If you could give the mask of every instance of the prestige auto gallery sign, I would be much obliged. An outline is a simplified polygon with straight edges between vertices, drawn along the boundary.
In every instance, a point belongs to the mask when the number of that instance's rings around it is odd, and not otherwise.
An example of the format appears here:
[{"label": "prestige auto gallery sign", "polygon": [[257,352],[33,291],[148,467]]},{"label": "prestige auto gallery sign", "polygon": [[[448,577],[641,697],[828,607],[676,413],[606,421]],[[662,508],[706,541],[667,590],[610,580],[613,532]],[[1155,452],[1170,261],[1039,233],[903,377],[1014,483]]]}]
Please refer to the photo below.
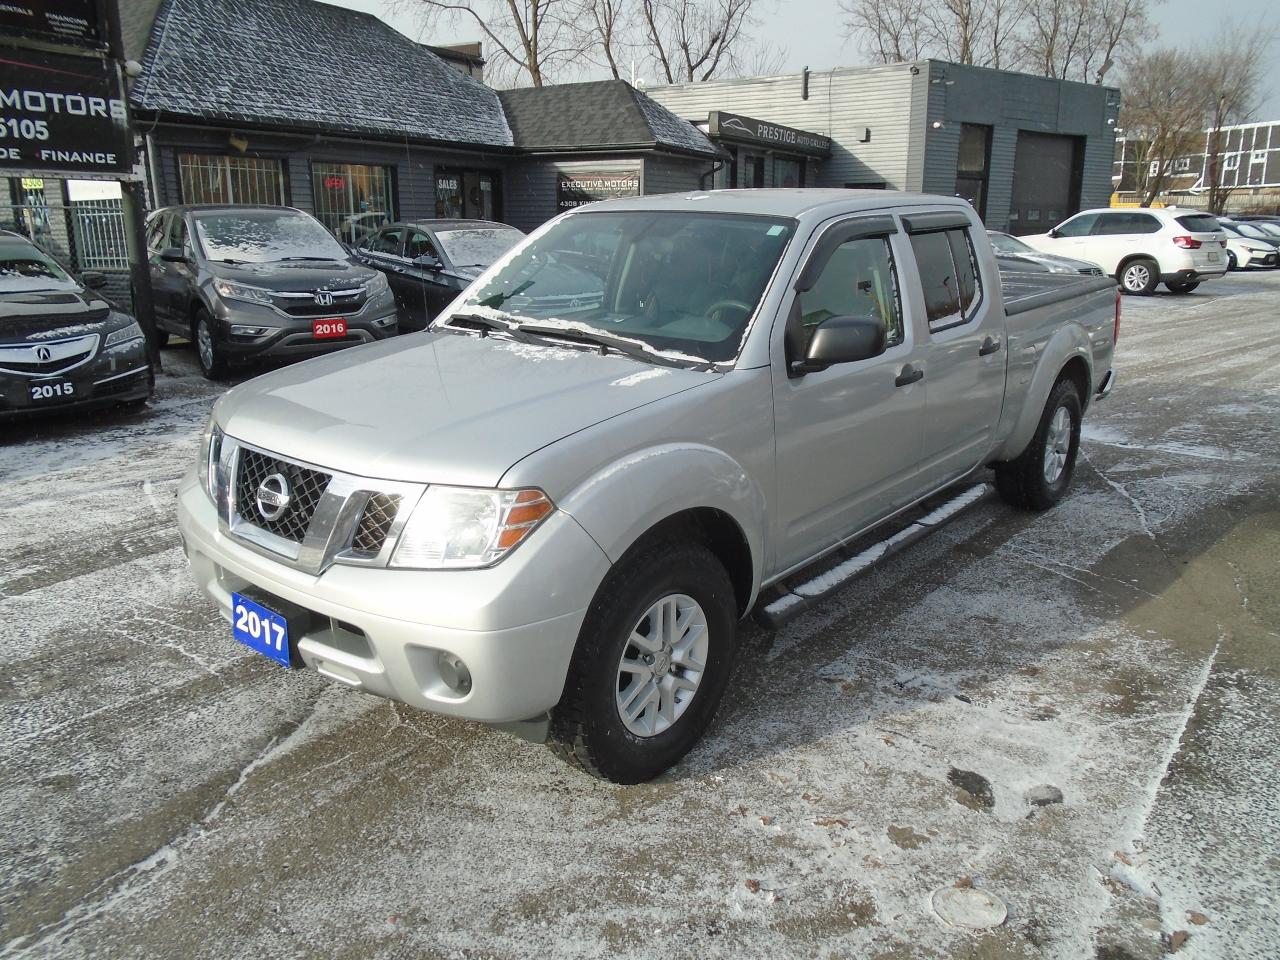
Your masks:
[{"label": "prestige auto gallery sign", "polygon": [[806,131],[748,117],[719,111],[709,113],[708,132],[711,137],[754,144],[779,150],[825,157],[830,154],[830,138]]},{"label": "prestige auto gallery sign", "polygon": [[613,171],[559,172],[557,176],[557,211],[563,211],[601,200],[640,196],[640,173],[638,169],[630,171]]},{"label": "prestige auto gallery sign", "polygon": [[121,80],[115,63],[92,56],[77,56],[0,48],[0,168],[50,172],[127,173],[133,169],[132,147]]}]

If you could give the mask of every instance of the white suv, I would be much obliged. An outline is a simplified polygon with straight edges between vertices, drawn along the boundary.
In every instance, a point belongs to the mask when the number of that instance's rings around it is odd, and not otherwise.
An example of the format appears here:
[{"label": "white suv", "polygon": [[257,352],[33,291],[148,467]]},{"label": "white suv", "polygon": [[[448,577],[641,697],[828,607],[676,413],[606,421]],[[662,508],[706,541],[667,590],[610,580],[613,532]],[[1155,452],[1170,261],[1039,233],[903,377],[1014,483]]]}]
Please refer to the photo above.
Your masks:
[{"label": "white suv", "polygon": [[1100,265],[1105,272],[1116,277],[1125,293],[1148,295],[1161,281],[1173,293],[1189,293],[1203,281],[1221,276],[1227,271],[1226,235],[1213,215],[1175,209],[1103,209],[1080,212],[1045,234],[1026,236],[1019,238],[1042,252],[1089,261]]}]

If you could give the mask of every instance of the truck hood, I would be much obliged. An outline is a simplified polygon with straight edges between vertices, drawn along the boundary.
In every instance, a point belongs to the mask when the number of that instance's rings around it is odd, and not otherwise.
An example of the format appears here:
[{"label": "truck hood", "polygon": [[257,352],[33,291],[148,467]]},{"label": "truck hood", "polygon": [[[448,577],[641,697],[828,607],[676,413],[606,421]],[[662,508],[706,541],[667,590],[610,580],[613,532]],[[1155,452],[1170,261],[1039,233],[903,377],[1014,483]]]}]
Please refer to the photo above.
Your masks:
[{"label": "truck hood", "polygon": [[713,381],[722,374],[652,365],[634,359],[571,347],[518,343],[498,338],[427,331],[325,356],[258,377],[230,391],[217,406],[216,419],[229,435],[263,449],[324,467],[368,477],[426,483],[495,486],[514,463],[548,444],[640,406]]}]

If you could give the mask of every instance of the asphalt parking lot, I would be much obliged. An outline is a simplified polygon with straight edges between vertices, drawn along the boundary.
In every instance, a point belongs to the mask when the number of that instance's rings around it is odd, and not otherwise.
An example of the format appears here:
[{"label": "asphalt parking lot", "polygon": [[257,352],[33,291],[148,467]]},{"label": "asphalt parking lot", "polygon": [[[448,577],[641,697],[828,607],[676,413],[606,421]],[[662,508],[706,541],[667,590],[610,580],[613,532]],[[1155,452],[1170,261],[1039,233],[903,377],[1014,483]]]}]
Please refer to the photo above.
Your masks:
[{"label": "asphalt parking lot", "polygon": [[[412,711],[275,665],[233,642],[228,626],[188,580],[175,526],[173,493],[218,389],[199,379],[187,347],[167,349],[157,397],[146,411],[0,428],[0,865],[0,957],[264,957],[1047,957],[1140,960],[1159,956],[1275,958],[1280,943],[1280,273],[1231,275],[1190,295],[1126,299],[1115,394],[1090,410],[1073,494],[1052,513],[1028,517],[990,500],[776,634],[747,626],[733,687],[707,740],[661,781],[633,788],[595,782],[512,735]],[[933,909],[935,892],[981,890],[1008,909],[1003,924],[975,931],[947,925]]]}]

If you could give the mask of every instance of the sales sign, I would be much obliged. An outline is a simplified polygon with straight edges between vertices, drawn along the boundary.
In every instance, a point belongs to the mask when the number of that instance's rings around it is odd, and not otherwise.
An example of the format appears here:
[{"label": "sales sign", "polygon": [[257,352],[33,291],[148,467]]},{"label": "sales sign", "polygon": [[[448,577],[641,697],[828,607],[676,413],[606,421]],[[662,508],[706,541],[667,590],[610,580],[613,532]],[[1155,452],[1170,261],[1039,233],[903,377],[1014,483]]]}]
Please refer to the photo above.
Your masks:
[{"label": "sales sign", "polygon": [[24,50],[0,49],[0,168],[55,172],[128,173],[133,169],[133,152],[122,85],[115,63],[103,59]]},{"label": "sales sign", "polygon": [[86,48],[99,48],[105,46],[99,3],[95,0],[0,0],[0,35],[19,35],[47,42]]},{"label": "sales sign", "polygon": [[638,170],[620,172],[606,171],[574,172],[559,172],[557,179],[557,210],[562,211],[576,208],[585,204],[602,200],[640,196],[640,174]]}]

